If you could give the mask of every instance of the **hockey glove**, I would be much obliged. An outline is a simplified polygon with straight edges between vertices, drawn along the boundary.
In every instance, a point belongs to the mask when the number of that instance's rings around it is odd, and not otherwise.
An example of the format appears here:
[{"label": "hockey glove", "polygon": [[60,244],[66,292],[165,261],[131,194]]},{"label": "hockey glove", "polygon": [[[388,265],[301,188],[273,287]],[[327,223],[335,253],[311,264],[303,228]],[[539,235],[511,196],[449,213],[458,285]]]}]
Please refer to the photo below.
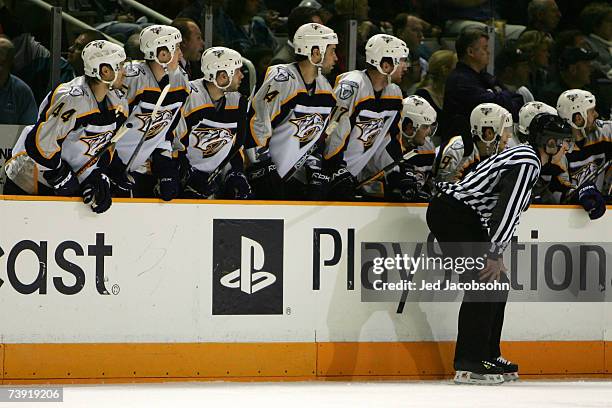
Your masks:
[{"label": "hockey glove", "polygon": [[109,177],[99,169],[95,169],[86,179],[83,184],[84,185],[82,193],[83,202],[91,207],[94,212],[99,214],[104,212],[109,209],[112,203],[111,194],[111,183]]},{"label": "hockey glove", "polygon": [[116,154],[106,172],[110,179],[111,183],[111,189],[113,196],[122,197],[131,197],[131,193],[135,183],[133,177],[128,173],[126,173],[126,167],[117,156]]},{"label": "hockey glove", "polygon": [[252,189],[245,175],[242,171],[236,170],[230,170],[225,177],[225,192],[228,197],[232,199],[249,199],[253,197]]},{"label": "hockey glove", "polygon": [[588,212],[590,219],[594,220],[602,217],[606,210],[605,200],[604,200],[602,195],[596,187],[592,184],[589,184],[580,188],[579,193],[579,201],[583,208]]},{"label": "hockey glove", "polygon": [[329,188],[329,197],[331,200],[342,201],[353,201],[355,197],[356,180],[346,167],[340,166],[334,170],[331,174]]},{"label": "hockey glove", "polygon": [[283,199],[283,183],[276,166],[270,158],[262,161],[254,163],[247,169],[247,175],[249,182],[253,189],[255,197],[259,199]]},{"label": "hockey glove", "polygon": [[218,190],[218,186],[216,179],[209,182],[210,173],[198,170],[191,166],[188,171],[185,189],[188,195],[197,198],[205,199],[215,194]]},{"label": "hockey glove", "polygon": [[43,176],[45,179],[53,189],[56,195],[61,196],[73,196],[78,193],[80,184],[76,176],[68,164],[62,160],[59,167],[56,169],[50,170],[43,172]]},{"label": "hockey glove", "polygon": [[402,201],[411,202],[428,202],[431,198],[429,193],[424,190],[425,181],[422,173],[417,171],[407,170],[403,169],[399,172],[392,172],[387,176],[387,180],[391,188],[398,191]]},{"label": "hockey glove", "polygon": [[179,188],[179,175],[178,160],[175,160],[165,155],[161,151],[157,150],[153,154],[152,166],[151,168],[154,175],[158,177],[158,185],[156,189],[160,198],[165,201],[169,201],[178,196]]}]

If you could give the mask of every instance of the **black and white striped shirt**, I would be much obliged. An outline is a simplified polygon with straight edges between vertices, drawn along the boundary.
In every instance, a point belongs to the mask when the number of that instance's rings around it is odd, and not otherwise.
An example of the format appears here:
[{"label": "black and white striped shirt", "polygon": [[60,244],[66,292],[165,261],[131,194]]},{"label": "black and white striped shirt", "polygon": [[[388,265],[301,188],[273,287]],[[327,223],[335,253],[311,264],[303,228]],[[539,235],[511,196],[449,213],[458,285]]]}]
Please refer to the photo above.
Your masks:
[{"label": "black and white striped shirt", "polygon": [[531,146],[525,145],[520,145],[508,149],[483,161],[461,181],[455,184],[444,182],[438,184],[439,191],[453,197],[474,210],[479,216],[484,227],[488,229],[491,244],[490,253],[493,257],[501,255],[511,239],[519,222],[521,213],[529,207],[532,189],[538,179],[541,168],[541,163],[537,154]]}]

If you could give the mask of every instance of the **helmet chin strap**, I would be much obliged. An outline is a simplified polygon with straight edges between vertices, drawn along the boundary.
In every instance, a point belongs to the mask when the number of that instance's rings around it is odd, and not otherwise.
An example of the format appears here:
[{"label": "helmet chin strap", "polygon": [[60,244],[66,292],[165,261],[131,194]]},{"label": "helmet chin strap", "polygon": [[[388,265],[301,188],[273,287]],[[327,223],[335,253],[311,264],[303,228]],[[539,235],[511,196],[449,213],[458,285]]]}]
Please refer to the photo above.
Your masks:
[{"label": "helmet chin strap", "polygon": [[231,75],[228,74],[228,78],[229,80],[228,84],[224,86],[220,86],[217,81],[217,80],[216,76],[213,80],[213,82],[215,86],[223,91],[226,91],[231,85],[233,81],[233,78],[235,74],[235,69]]}]

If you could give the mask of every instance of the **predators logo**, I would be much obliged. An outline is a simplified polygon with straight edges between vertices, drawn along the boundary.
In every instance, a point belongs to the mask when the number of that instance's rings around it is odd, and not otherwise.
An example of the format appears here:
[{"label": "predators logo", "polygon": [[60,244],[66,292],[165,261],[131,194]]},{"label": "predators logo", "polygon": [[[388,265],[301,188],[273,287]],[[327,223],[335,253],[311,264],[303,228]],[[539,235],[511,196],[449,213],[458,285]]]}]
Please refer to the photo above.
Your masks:
[{"label": "predators logo", "polygon": [[162,131],[168,127],[171,123],[173,119],[173,114],[172,110],[166,110],[162,111],[158,111],[156,117],[149,128],[149,123],[151,120],[151,112],[147,113],[136,114],[136,116],[142,123],[142,124],[139,130],[144,133],[148,129],[146,140],[154,139],[158,134]]},{"label": "predators logo", "polygon": [[320,135],[324,128],[325,121],[321,115],[317,113],[312,114],[308,114],[304,116],[289,120],[295,127],[296,125],[297,131],[292,135],[299,140],[300,148],[301,148],[310,143],[314,139]]},{"label": "predators logo", "polygon": [[362,142],[363,146],[364,152],[368,150],[373,144],[380,132],[383,126],[384,120],[385,119],[379,118],[375,119],[371,119],[357,122],[355,127],[358,127],[361,132],[361,136],[358,136],[358,140]]},{"label": "predators logo", "polygon": [[87,145],[87,152],[84,153],[86,156],[93,157],[105,146],[106,146],[111,139],[113,135],[113,131],[107,131],[102,133],[90,134],[90,132],[85,132],[85,135],[79,138],[79,140]]},{"label": "predators logo", "polygon": [[211,157],[218,153],[225,145],[233,143],[234,136],[229,129],[221,128],[210,128],[198,127],[192,130],[192,134],[196,137],[197,141],[194,147],[201,150],[203,158]]}]

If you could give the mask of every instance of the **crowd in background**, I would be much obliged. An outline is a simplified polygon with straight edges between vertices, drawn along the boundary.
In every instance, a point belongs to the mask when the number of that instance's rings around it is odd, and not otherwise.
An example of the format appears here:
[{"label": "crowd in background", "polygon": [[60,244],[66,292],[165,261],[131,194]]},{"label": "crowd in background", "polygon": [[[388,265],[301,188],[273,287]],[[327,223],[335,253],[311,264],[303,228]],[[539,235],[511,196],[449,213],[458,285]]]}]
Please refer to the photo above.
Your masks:
[{"label": "crowd in background", "polygon": [[[392,34],[404,41],[410,50],[408,70],[399,84],[404,96],[418,95],[427,100],[436,111],[439,125],[433,140],[436,146],[458,133],[465,132],[471,110],[482,101],[479,96],[479,86],[496,94],[493,101],[509,110],[517,123],[519,110],[525,103],[536,100],[555,106],[561,92],[570,89],[586,89],[596,96],[598,117],[609,120],[612,104],[612,6],[605,1],[537,0],[494,1],[486,0],[311,0],[299,1],[259,0],[141,0],[144,4],[173,20],[172,25],[181,30],[183,60],[181,64],[192,80],[201,77],[200,60],[204,47],[203,31],[206,5],[212,5],[213,23],[213,44],[233,48],[254,63],[259,86],[269,66],[296,61],[291,39],[299,27],[309,21],[325,24],[337,33],[339,40],[337,50],[338,62],[328,78],[333,85],[337,75],[349,69],[349,20],[357,20],[356,69],[366,69],[364,46],[373,35],[383,33]],[[51,88],[50,77],[50,16],[23,1],[0,0],[0,123],[31,124],[37,120],[37,108]],[[78,31],[65,25],[63,40],[64,57],[60,67],[60,83],[83,74],[82,49],[90,41],[104,38],[102,32],[124,43],[128,59],[142,59],[138,38],[141,29],[155,22],[115,0],[81,0],[73,2],[56,1],[94,26],[98,31]],[[466,48],[482,39],[482,56],[476,63],[485,72],[489,61],[488,38],[460,36],[473,28],[482,28],[493,19],[496,27],[494,56],[495,75],[474,77],[462,62]],[[242,93],[249,95],[249,86],[245,85]]]}]

